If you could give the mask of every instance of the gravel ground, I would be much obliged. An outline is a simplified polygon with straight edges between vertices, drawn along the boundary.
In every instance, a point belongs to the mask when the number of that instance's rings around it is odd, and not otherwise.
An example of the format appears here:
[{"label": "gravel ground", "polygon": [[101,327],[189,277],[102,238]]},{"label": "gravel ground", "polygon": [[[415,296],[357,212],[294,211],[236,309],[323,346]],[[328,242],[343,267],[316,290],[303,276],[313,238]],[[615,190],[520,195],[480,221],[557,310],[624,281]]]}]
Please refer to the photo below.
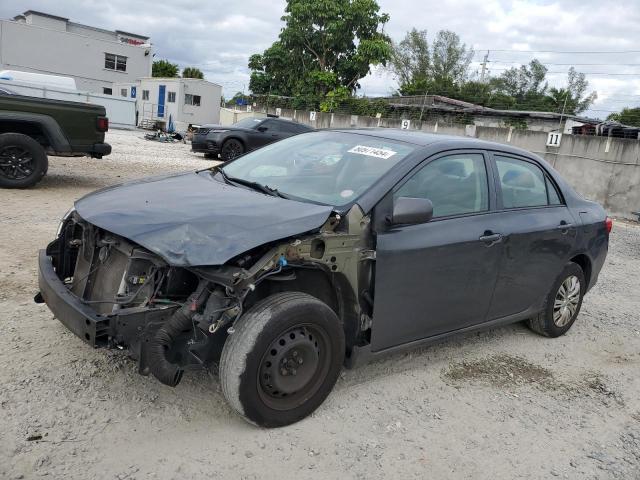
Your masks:
[{"label": "gravel ground", "polygon": [[608,260],[597,284],[586,298],[578,321],[566,336],[553,340],[534,335],[521,324],[470,335],[343,372],[333,393],[312,416],[290,427],[273,430],[256,429],[233,414],[222,398],[217,378],[201,373],[190,373],[176,389],[163,386],[152,377],[138,376],[135,365],[123,353],[91,349],[54,320],[48,309],[31,301],[36,288],[36,252],[52,239],[59,219],[75,199],[87,192],[128,179],[159,173],[211,166],[181,143],[166,145],[143,141],[141,132],[111,132],[107,140],[114,146],[113,154],[101,160],[51,158],[49,174],[36,188],[22,191],[0,190],[0,386],[0,478],[130,479],[287,478],[439,478],[510,479],[515,478],[640,479],[640,226],[624,222],[615,223]]}]

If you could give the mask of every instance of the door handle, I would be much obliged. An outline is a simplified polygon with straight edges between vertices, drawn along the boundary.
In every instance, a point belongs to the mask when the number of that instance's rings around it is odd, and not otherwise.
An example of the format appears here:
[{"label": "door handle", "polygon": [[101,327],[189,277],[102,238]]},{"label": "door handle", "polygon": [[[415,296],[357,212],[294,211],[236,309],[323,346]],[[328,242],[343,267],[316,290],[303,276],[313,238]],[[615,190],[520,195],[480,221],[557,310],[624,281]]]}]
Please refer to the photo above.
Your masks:
[{"label": "door handle", "polygon": [[561,230],[561,232],[565,234],[567,233],[569,229],[574,227],[574,225],[563,220],[556,228],[557,230]]},{"label": "door handle", "polygon": [[495,233],[488,231],[483,234],[483,235],[479,237],[479,240],[487,244],[487,246],[491,246],[495,244],[500,242],[502,239],[502,234],[498,233]]}]

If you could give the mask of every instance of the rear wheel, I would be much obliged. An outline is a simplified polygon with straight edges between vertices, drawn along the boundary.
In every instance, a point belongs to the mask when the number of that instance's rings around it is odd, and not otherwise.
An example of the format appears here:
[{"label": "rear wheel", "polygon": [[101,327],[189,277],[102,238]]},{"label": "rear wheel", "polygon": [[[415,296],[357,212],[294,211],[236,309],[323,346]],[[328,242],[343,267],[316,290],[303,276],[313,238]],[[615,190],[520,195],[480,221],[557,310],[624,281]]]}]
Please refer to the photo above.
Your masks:
[{"label": "rear wheel", "polygon": [[228,161],[233,159],[243,154],[245,150],[243,144],[239,140],[231,138],[225,141],[222,146],[221,151],[221,159],[224,161]]},{"label": "rear wheel", "polygon": [[37,141],[26,135],[14,133],[0,134],[0,187],[5,188],[26,188],[34,185],[40,181],[46,173],[48,168],[48,161],[46,153],[44,149]]},{"label": "rear wheel", "polygon": [[223,394],[233,409],[249,421],[260,426],[275,427],[287,425],[300,420],[314,411],[326,398],[336,382],[344,359],[345,343],[343,328],[334,312],[324,303],[309,295],[296,292],[286,292],[271,296],[255,305],[236,322],[234,331],[225,343],[220,364],[220,377]]},{"label": "rear wheel", "polygon": [[544,310],[534,318],[528,321],[528,326],[537,333],[550,337],[559,337],[568,331],[575,321],[579,313],[586,288],[586,279],[580,266],[575,263],[571,262],[566,265],[554,284],[546,299]]}]

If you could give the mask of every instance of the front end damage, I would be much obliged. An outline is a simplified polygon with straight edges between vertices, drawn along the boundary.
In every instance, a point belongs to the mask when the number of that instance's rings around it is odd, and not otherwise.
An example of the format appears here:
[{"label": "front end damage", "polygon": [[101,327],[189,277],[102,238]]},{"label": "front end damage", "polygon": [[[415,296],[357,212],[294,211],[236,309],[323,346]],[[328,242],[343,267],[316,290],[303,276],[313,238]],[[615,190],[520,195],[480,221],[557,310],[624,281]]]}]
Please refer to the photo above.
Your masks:
[{"label": "front end damage", "polygon": [[208,368],[219,360],[227,335],[234,335],[234,322],[256,302],[274,293],[291,290],[309,293],[328,304],[343,322],[347,339],[347,357],[351,348],[369,343],[373,293],[370,288],[375,258],[368,219],[356,205],[342,217],[334,213],[318,230],[257,247],[217,266],[174,266],[159,256],[133,242],[88,223],[74,211],[63,221],[58,237],[39,256],[39,292],[35,301],[45,302],[59,320],[71,331],[93,347],[126,349],[137,362],[142,375],[152,374],[164,384],[176,386],[186,370]]}]

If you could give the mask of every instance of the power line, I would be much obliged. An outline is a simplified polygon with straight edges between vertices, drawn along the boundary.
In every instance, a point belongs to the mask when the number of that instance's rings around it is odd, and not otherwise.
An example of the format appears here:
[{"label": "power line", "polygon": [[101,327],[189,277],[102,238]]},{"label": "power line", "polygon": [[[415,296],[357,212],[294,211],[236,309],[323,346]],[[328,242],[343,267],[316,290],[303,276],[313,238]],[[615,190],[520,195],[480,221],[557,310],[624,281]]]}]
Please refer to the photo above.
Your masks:
[{"label": "power line", "polygon": [[[531,53],[545,53],[568,54],[619,54],[640,53],[640,50],[613,51],[568,51],[546,50],[534,50],[512,49],[498,49],[490,48],[489,50],[493,52],[508,52]],[[483,51],[488,48],[479,48],[477,49]]]}]

